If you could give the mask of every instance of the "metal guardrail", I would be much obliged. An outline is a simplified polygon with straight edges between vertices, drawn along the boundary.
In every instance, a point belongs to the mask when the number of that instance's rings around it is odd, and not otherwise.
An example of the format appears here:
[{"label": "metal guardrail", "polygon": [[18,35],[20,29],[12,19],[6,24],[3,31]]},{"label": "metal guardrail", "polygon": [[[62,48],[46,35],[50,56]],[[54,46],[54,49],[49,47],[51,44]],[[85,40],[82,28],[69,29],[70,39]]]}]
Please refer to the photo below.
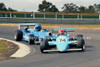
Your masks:
[{"label": "metal guardrail", "polygon": [[49,18],[58,19],[66,19],[70,18],[79,19],[83,19],[87,18],[92,19],[100,19],[100,14],[95,14],[81,13],[47,13],[43,12],[45,13],[41,12],[12,12],[4,11],[0,11],[0,17],[4,17],[13,18],[35,18],[33,19],[37,18],[41,18],[45,19]]},{"label": "metal guardrail", "polygon": [[100,24],[100,14],[92,14],[78,13],[45,13],[41,12],[43,13],[39,12],[12,12],[4,11],[0,11],[0,23],[30,23],[37,22],[43,24],[96,24],[96,25]]},{"label": "metal guardrail", "polygon": [[70,19],[55,19],[51,18],[53,19],[49,18],[48,19],[40,18],[34,18],[36,19],[32,18],[9,18],[1,17],[0,19],[0,23],[34,23],[35,22],[43,24],[81,24],[79,25],[83,24],[86,25],[91,24],[95,25],[93,24],[98,25],[100,25],[100,20],[98,19],[72,19],[74,18]]}]

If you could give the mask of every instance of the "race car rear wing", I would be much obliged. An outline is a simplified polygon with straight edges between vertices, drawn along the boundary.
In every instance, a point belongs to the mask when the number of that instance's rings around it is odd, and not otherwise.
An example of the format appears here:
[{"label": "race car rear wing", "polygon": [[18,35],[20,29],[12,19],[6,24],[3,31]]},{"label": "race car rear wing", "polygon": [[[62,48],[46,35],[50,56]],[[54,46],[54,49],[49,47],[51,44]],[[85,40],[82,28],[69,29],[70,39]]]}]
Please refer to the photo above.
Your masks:
[{"label": "race car rear wing", "polygon": [[18,24],[18,29],[21,29],[22,26],[34,26],[38,24],[36,23],[20,23],[22,24]]},{"label": "race car rear wing", "polygon": [[58,32],[60,30],[64,30],[66,32],[74,32],[75,28],[56,28],[51,30],[53,31],[51,32]]}]

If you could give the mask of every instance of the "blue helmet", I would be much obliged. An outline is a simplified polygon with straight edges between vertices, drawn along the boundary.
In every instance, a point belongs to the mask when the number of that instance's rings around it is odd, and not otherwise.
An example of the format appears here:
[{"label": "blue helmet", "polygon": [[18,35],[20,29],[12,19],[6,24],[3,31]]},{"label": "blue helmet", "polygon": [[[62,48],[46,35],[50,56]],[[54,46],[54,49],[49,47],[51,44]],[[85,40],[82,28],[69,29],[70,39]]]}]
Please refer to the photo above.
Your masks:
[{"label": "blue helmet", "polygon": [[37,24],[35,27],[36,30],[41,31],[42,27],[41,29],[41,25]]}]

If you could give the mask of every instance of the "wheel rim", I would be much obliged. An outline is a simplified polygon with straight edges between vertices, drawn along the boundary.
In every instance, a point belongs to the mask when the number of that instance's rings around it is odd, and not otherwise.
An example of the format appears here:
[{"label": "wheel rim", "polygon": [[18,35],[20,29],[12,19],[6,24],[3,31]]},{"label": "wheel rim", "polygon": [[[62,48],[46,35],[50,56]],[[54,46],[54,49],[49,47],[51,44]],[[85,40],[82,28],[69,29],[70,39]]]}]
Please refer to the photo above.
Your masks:
[{"label": "wheel rim", "polygon": [[16,34],[15,34],[14,38],[17,39]]},{"label": "wheel rim", "polygon": [[85,45],[83,45],[82,49],[85,50]]},{"label": "wheel rim", "polygon": [[30,45],[30,40],[28,42]]}]

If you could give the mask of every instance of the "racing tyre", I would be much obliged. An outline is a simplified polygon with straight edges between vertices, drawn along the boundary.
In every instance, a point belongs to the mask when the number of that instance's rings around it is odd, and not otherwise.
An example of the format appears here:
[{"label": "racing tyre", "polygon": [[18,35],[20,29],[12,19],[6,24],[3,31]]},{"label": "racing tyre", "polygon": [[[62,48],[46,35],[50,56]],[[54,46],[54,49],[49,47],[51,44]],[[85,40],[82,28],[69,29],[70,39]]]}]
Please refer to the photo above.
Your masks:
[{"label": "racing tyre", "polygon": [[46,36],[45,39],[49,40],[47,41],[52,41],[50,36]]},{"label": "racing tyre", "polygon": [[77,40],[77,48],[81,48],[83,52],[85,49],[85,42],[83,38],[83,35],[78,35],[76,36]]},{"label": "racing tyre", "polygon": [[21,41],[23,37],[23,32],[21,30],[17,30],[15,33],[15,36],[14,37],[16,41]]},{"label": "racing tyre", "polygon": [[82,38],[83,40],[83,35],[81,34],[77,35],[76,34],[76,39],[81,39]]},{"label": "racing tyre", "polygon": [[86,50],[85,49],[85,45],[82,46],[82,51]]},{"label": "racing tyre", "polygon": [[39,38],[37,37],[35,37],[35,44],[37,45],[41,44],[40,43],[36,41],[39,41]]},{"label": "racing tyre", "polygon": [[42,53],[46,53],[43,51],[46,50],[49,48],[49,44],[48,43],[49,39],[45,38],[40,45],[40,50]]},{"label": "racing tyre", "polygon": [[29,37],[29,42],[28,40],[29,44],[35,44],[35,38],[33,34],[30,34]]}]

